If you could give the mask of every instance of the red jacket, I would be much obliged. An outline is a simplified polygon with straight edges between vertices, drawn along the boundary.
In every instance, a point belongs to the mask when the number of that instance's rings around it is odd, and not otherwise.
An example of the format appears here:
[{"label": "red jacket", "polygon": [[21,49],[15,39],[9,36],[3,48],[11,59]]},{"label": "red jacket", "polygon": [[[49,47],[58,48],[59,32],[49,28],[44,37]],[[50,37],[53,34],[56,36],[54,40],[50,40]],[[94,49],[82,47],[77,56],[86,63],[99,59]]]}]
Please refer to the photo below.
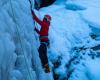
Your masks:
[{"label": "red jacket", "polygon": [[41,27],[40,32],[35,26],[35,31],[40,35],[38,36],[43,37],[39,40],[47,41],[48,39],[48,33],[50,24],[47,22],[43,20],[42,22],[35,14],[33,10],[32,13],[33,18],[37,23],[41,25]]}]

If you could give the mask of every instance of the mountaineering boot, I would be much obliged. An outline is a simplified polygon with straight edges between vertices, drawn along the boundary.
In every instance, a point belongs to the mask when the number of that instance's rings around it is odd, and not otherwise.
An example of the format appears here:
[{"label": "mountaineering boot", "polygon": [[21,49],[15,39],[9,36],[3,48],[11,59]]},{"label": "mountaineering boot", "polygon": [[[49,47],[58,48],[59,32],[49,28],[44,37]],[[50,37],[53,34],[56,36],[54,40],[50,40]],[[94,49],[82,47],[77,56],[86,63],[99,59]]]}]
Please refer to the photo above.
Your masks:
[{"label": "mountaineering boot", "polygon": [[45,64],[44,66],[44,70],[46,73],[50,73],[50,69],[48,64]]}]

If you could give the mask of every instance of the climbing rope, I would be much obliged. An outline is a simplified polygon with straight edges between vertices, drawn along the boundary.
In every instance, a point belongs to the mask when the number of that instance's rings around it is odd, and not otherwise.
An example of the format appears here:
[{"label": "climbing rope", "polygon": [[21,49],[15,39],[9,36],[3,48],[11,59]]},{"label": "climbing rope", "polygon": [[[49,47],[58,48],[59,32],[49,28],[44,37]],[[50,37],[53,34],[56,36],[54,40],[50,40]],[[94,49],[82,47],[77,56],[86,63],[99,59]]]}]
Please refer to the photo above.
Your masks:
[{"label": "climbing rope", "polygon": [[28,0],[30,4],[30,8],[32,11],[32,4],[31,0]]},{"label": "climbing rope", "polygon": [[24,56],[25,64],[26,64],[26,68],[27,68],[30,80],[32,80],[32,78],[30,70],[28,66],[27,59],[26,54],[25,56],[24,49],[22,44],[22,40],[20,38],[19,28],[17,27],[21,26],[17,23],[13,9],[12,1],[10,0],[11,9],[12,13],[13,19],[16,25],[15,24],[16,32],[17,36],[18,34],[18,39],[20,42],[21,49]]}]

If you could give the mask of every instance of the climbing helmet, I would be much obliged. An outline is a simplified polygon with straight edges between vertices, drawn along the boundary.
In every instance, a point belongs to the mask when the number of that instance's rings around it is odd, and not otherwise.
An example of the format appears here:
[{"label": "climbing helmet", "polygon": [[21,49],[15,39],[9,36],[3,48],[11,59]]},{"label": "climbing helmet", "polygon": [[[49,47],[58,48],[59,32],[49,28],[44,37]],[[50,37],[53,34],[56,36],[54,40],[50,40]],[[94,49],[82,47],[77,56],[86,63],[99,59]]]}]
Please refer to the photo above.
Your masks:
[{"label": "climbing helmet", "polygon": [[51,16],[47,14],[44,16],[45,19],[50,22],[51,20]]}]

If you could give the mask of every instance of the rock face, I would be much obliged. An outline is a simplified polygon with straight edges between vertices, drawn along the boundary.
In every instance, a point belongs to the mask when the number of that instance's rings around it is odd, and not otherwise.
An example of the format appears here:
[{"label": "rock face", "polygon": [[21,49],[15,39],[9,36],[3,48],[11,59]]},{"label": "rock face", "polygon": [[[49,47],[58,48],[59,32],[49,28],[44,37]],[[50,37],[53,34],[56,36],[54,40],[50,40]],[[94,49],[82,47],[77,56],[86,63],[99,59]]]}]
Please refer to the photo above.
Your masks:
[{"label": "rock face", "polygon": [[41,6],[39,7],[45,7],[50,5],[57,0],[41,0]]}]

